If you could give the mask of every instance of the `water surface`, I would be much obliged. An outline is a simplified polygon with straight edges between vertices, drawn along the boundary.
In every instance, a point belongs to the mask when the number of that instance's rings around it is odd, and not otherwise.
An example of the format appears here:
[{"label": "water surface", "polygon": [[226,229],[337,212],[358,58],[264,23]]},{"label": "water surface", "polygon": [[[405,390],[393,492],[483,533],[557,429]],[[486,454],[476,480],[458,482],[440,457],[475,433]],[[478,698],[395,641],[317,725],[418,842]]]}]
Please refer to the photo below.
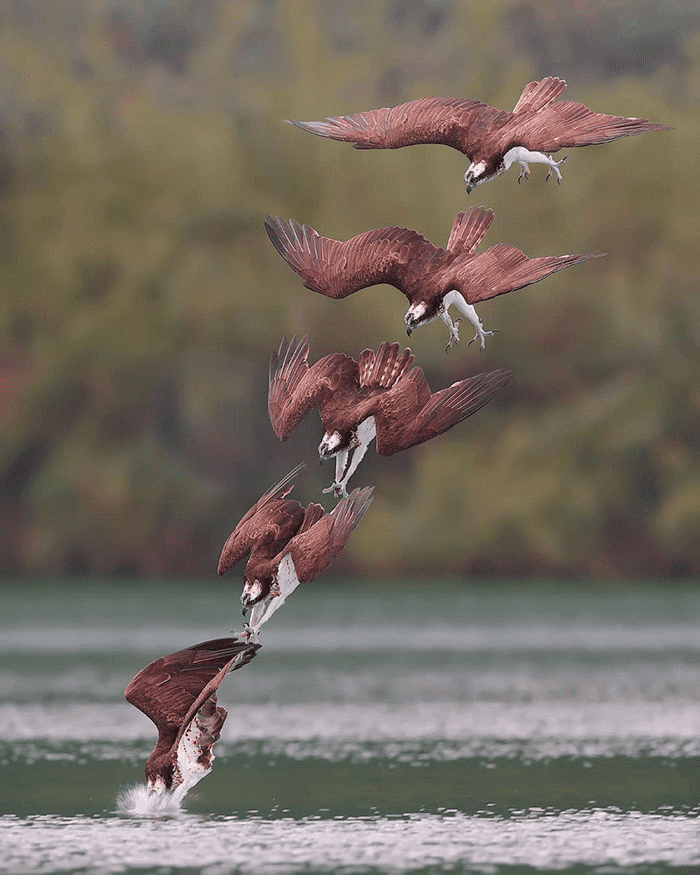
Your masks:
[{"label": "water surface", "polygon": [[0,871],[17,873],[90,872],[376,872],[602,873],[621,872],[689,875],[700,870],[700,589],[690,585],[485,584],[471,587],[433,581],[400,585],[322,585],[300,588],[266,628],[258,658],[223,683],[219,699],[229,710],[213,771],[186,800],[182,811],[154,818],[120,814],[117,795],[143,781],[143,766],[156,738],[151,722],[122,698],[131,677],[152,658],[240,628],[235,588],[201,583],[5,584],[0,634],[0,763],[3,787],[0,797]]}]

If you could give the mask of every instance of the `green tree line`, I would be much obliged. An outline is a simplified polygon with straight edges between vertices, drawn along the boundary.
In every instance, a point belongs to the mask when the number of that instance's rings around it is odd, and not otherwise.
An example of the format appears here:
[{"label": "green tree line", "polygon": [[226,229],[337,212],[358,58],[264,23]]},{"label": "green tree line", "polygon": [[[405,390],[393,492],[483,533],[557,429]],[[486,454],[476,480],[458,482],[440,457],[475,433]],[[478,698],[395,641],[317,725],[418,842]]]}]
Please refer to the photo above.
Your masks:
[{"label": "green tree line", "polygon": [[161,30],[87,3],[77,37],[52,41],[26,27],[6,27],[0,35],[0,517],[4,529],[0,565],[3,572],[213,575],[221,545],[235,522],[269,485],[302,459],[310,463],[295,491],[300,501],[319,500],[332,471],[315,463],[320,427],[315,414],[283,445],[274,439],[266,412],[267,361],[283,336],[309,334],[312,361],[333,350],[353,355],[386,339],[406,344],[403,297],[391,287],[376,288],[335,303],[305,289],[268,242],[262,224],[265,213],[296,218],[339,240],[383,224],[411,227],[444,246],[455,214],[473,203],[491,206],[496,217],[483,245],[507,240],[532,256],[601,250],[609,255],[480,306],[485,327],[499,329],[482,354],[464,342],[445,355],[444,325],[433,324],[412,335],[411,346],[434,389],[483,370],[509,367],[517,376],[492,404],[444,436],[391,459],[369,453],[353,483],[376,485],[376,501],[335,567],[345,572],[379,574],[697,575],[700,571],[700,297],[698,293],[700,35],[677,35],[674,54],[639,74],[569,77],[568,97],[605,112],[646,117],[675,129],[569,153],[562,186],[546,183],[540,166],[518,187],[515,170],[466,197],[463,155],[435,146],[365,153],[285,126],[284,118],[315,119],[437,94],[473,97],[505,109],[513,106],[525,82],[544,72],[508,26],[527,5],[498,0],[483,4],[371,2],[310,4],[306,17],[293,0],[271,4],[172,4],[189,27],[163,18]]}]

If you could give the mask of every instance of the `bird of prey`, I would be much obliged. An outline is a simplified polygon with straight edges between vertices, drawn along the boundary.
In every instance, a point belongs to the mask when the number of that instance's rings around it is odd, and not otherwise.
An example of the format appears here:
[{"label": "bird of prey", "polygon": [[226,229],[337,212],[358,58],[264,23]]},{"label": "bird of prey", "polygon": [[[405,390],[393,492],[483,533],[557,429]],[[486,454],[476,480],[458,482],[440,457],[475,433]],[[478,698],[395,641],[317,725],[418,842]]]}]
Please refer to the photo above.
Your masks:
[{"label": "bird of prey", "polygon": [[617,116],[594,112],[581,103],[556,99],[566,90],[566,81],[552,76],[526,84],[512,112],[502,111],[476,100],[457,98],[421,98],[394,107],[306,122],[286,119],[288,123],[323,137],[349,142],[359,149],[393,149],[411,145],[434,143],[447,145],[463,153],[471,161],[464,177],[467,192],[506,171],[515,162],[522,168],[518,180],[529,176],[529,163],[542,163],[548,166],[547,180],[553,172],[560,183],[562,178],[559,166],[567,156],[556,162],[551,156],[561,149],[598,144],[649,131],[671,129],[641,118]]},{"label": "bird of prey", "polygon": [[376,437],[376,450],[381,455],[391,455],[435,437],[478,411],[513,377],[512,373],[502,370],[479,374],[455,383],[433,394],[420,367],[411,368],[414,357],[409,348],[401,351],[398,344],[381,343],[376,353],[367,348],[359,355],[359,362],[341,353],[327,355],[308,367],[308,340],[306,336],[299,340],[294,336],[289,343],[283,339],[278,350],[271,356],[268,402],[269,415],[275,433],[280,440],[286,440],[311,408],[317,408],[324,428],[324,434],[318,450],[321,461],[335,457],[335,477],[332,485],[323,491],[345,497],[347,483],[364,456],[371,441]]},{"label": "bird of prey", "polygon": [[249,663],[261,645],[232,638],[223,638],[205,642],[157,659],[138,672],[125,690],[126,699],[150,718],[157,727],[159,738],[145,766],[148,787],[151,792],[176,791],[181,797],[211,771],[214,756],[212,750],[227,716],[227,711],[217,704],[217,691],[226,674]]},{"label": "bird of prey", "polygon": [[312,581],[341,551],[352,532],[364,516],[372,500],[373,487],[357,489],[337,503],[333,510],[327,514],[321,504],[311,503],[305,509],[299,502],[285,498],[294,487],[294,480],[303,466],[303,462],[266,492],[242,518],[224,544],[218,566],[218,574],[224,574],[246,555],[250,554],[245,571],[241,600],[244,616],[248,609],[253,608],[245,634],[256,639],[260,628],[283,603],[299,584]]},{"label": "bird of prey", "polygon": [[447,347],[459,342],[458,319],[453,322],[448,309],[453,304],[472,323],[476,332],[470,343],[478,339],[481,347],[485,346],[485,337],[496,332],[485,331],[473,305],[479,302],[531,285],[561,269],[603,255],[599,253],[528,258],[522,251],[506,243],[499,243],[478,254],[474,252],[493,221],[494,213],[484,207],[474,207],[456,214],[446,248],[438,248],[416,231],[399,227],[387,227],[364,232],[345,242],[321,236],[310,226],[266,216],[265,227],[272,243],[291,268],[302,278],[307,288],[334,299],[344,298],[361,289],[382,283],[394,286],[406,296],[410,304],[404,318],[407,334],[438,317],[447,325],[449,336]]}]

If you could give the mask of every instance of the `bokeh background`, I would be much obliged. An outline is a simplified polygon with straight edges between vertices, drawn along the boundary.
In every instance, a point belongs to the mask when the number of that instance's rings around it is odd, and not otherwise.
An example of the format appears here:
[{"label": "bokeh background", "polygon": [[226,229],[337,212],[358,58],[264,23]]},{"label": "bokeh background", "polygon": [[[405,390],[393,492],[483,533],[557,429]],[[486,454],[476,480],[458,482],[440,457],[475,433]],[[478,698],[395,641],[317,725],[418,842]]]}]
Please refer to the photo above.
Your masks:
[{"label": "bokeh background", "polygon": [[[483,202],[497,215],[484,244],[508,241],[533,256],[605,250],[609,257],[564,271],[541,284],[481,305],[484,326],[500,329],[482,354],[465,343],[445,354],[445,327],[439,322],[414,333],[410,344],[435,389],[483,369],[512,368],[517,378],[481,413],[439,438],[388,460],[369,452],[352,483],[377,485],[375,503],[336,564],[334,573],[396,577],[404,575],[623,577],[672,577],[700,575],[700,251],[700,12],[696,2],[520,0],[307,0],[4,0],[0,18],[0,572],[15,575],[214,575],[220,547],[233,525],[266,488],[302,459],[310,462],[294,493],[301,501],[319,500],[333,469],[315,462],[321,427],[314,412],[285,445],[275,440],[266,414],[267,361],[283,335],[309,333],[312,360],[334,350],[354,354],[385,339],[405,344],[403,296],[386,286],[335,303],[306,290],[273,249],[262,228],[264,213],[296,218],[337,239],[389,224],[408,226],[444,246],[456,211]],[[306,134],[281,122],[355,112],[431,95],[471,97],[511,109],[526,81],[549,74],[568,79],[567,96],[599,111],[645,117],[676,129],[570,152],[562,186],[544,182],[545,168],[533,166],[530,181],[517,186],[515,170],[466,196],[463,155],[438,145],[369,153]]]}]

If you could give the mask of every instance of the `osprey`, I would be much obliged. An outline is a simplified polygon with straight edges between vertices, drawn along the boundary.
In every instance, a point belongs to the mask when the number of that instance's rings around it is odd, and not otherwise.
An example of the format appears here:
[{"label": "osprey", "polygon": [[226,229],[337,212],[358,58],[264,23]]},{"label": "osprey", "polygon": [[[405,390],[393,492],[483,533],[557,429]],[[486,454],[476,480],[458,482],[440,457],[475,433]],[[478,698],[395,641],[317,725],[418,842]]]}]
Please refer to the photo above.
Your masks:
[{"label": "osprey", "polygon": [[360,354],[359,361],[339,353],[327,355],[308,367],[308,340],[306,336],[299,341],[295,336],[288,344],[284,338],[278,350],[271,357],[268,408],[273,429],[280,440],[285,440],[313,406],[317,408],[325,430],[319,449],[320,460],[336,457],[334,482],[324,491],[345,497],[347,483],[364,456],[371,441],[376,438],[376,450],[381,455],[391,455],[435,437],[478,411],[512,378],[513,374],[501,369],[468,378],[433,394],[420,367],[411,368],[414,357],[409,348],[399,352],[399,344],[381,343],[376,353],[367,348]]},{"label": "osprey", "polygon": [[223,638],[205,642],[157,659],[138,672],[125,690],[125,698],[153,721],[158,731],[158,740],[145,766],[145,772],[149,790],[158,793],[175,790],[182,796],[211,771],[214,756],[212,750],[227,716],[227,711],[217,704],[217,690],[227,673],[238,669],[250,662],[261,645],[241,641],[235,638]]},{"label": "osprey", "polygon": [[355,490],[336,505],[330,513],[326,513],[321,505],[313,503],[304,508],[300,503],[285,498],[294,487],[293,481],[303,467],[303,462],[266,492],[239,522],[225,543],[219,560],[218,573],[223,574],[245,556],[250,554],[246,567],[241,601],[244,615],[252,607],[249,625],[243,635],[257,637],[260,627],[277,610],[300,583],[312,581],[342,550],[347,540],[366,512],[372,500],[373,487]]},{"label": "osprey", "polygon": [[558,270],[605,254],[549,256],[531,259],[518,249],[506,243],[497,244],[476,255],[475,250],[493,221],[493,211],[480,206],[457,213],[445,250],[436,247],[416,231],[399,227],[387,227],[364,232],[344,242],[321,236],[310,226],[266,216],[265,227],[272,243],[291,268],[302,278],[307,288],[334,299],[344,298],[361,289],[383,283],[394,286],[407,297],[410,305],[404,319],[407,334],[439,317],[447,326],[449,333],[447,348],[459,342],[458,319],[453,322],[448,309],[453,304],[472,323],[476,332],[470,343],[478,339],[483,349],[486,336],[496,333],[484,330],[473,304],[534,284]]},{"label": "osprey", "polygon": [[464,177],[467,192],[506,171],[515,162],[522,168],[518,180],[529,176],[529,163],[542,163],[548,166],[547,180],[554,172],[560,184],[562,178],[559,166],[566,158],[556,161],[550,156],[560,149],[598,144],[649,131],[671,129],[640,118],[616,116],[593,112],[581,103],[556,99],[566,90],[566,81],[556,77],[547,77],[526,85],[512,112],[502,111],[475,100],[456,98],[426,98],[414,100],[394,107],[308,122],[284,120],[290,124],[324,137],[353,143],[357,149],[393,149],[411,145],[434,143],[447,145],[463,153],[471,161]]}]

